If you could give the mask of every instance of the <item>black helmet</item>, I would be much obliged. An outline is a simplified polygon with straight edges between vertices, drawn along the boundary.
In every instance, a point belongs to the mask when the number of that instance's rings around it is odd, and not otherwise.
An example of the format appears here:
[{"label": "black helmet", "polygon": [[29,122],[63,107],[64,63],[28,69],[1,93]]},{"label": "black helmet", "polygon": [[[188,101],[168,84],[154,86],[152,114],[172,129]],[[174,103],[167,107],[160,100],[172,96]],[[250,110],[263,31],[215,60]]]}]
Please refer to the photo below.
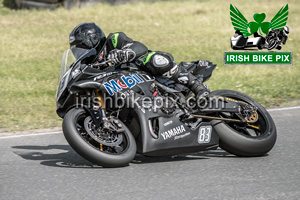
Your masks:
[{"label": "black helmet", "polygon": [[286,35],[290,34],[289,33],[289,27],[287,26],[286,25],[283,29],[283,33]]},{"label": "black helmet", "polygon": [[102,51],[106,41],[106,37],[104,33],[100,27],[95,24],[96,23],[90,22],[92,23],[83,23],[76,26],[72,31],[69,36],[69,39],[70,47],[73,53],[76,58],[77,59],[86,52],[94,47],[98,52]]}]

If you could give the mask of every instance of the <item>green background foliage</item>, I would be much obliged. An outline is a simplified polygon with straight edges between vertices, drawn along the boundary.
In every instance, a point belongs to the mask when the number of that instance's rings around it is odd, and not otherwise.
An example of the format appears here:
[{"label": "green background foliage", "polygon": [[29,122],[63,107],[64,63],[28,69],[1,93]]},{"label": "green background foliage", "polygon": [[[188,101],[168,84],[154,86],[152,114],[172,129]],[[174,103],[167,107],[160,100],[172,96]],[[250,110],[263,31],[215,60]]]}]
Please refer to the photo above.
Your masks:
[{"label": "green background foliage", "polygon": [[3,6],[13,9],[16,9],[17,7],[15,0],[3,0]]},{"label": "green background foliage", "polygon": [[[14,11],[0,6],[0,85],[0,130],[5,131],[60,126],[61,122],[55,112],[55,94],[59,81],[60,63],[63,51],[68,48],[68,36],[71,30],[79,23],[93,21],[100,25],[107,35],[111,32],[123,31],[130,37],[143,43],[151,49],[169,52],[174,55],[176,61],[192,61],[200,59],[207,59],[219,65],[218,69],[214,71],[213,76],[206,84],[213,90],[218,89],[232,89],[248,94],[265,106],[270,107],[281,105],[287,105],[299,103],[300,95],[300,78],[299,60],[300,53],[299,36],[300,8],[298,0],[282,1],[273,0],[259,1],[243,1],[205,0],[201,1],[189,0],[182,1],[136,2],[128,4],[113,6],[106,4],[100,4],[90,7],[68,10],[60,9],[52,11],[46,10],[22,10]],[[272,65],[262,66],[241,65],[237,66],[224,66],[223,56],[225,51],[231,51],[229,38],[234,34],[234,29],[231,23],[229,7],[230,3],[236,5],[247,19],[251,19],[254,13],[267,13],[266,21],[270,21],[280,8],[287,3],[289,4],[289,19],[287,24],[291,31],[287,44],[283,46],[282,51],[293,51],[293,65],[289,66]]]}]

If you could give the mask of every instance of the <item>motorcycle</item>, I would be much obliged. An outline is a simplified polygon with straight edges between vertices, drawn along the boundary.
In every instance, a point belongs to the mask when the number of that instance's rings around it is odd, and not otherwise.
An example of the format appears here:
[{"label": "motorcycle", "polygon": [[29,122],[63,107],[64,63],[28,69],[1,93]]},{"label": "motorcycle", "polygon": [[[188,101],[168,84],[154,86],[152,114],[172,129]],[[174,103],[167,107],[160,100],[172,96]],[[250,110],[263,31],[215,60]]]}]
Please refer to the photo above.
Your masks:
[{"label": "motorcycle", "polygon": [[264,48],[265,39],[261,36],[257,34],[252,38],[247,37],[245,38],[243,34],[239,31],[236,31],[234,37],[233,35],[230,39],[231,43],[231,48],[235,50],[239,50],[248,49],[254,47],[256,47],[261,50],[262,49]]},{"label": "motorcycle", "polygon": [[[64,54],[61,66],[61,78],[56,95],[56,111],[59,117],[63,118],[62,128],[64,136],[72,148],[84,158],[93,163],[106,167],[119,167],[128,165],[133,159],[137,153],[146,156],[165,156],[218,149],[219,147],[228,152],[237,156],[249,157],[266,155],[273,147],[276,140],[276,128],[272,118],[263,106],[250,97],[237,91],[227,90],[218,90],[211,92],[211,99],[207,101],[200,101],[200,105],[195,107],[196,101],[192,92],[182,84],[167,79],[158,75],[154,76],[137,68],[138,63],[125,64],[118,66],[113,66],[107,61],[101,63],[83,64],[81,63],[90,63],[89,59],[97,54],[96,49],[91,49],[78,59],[73,58],[71,51],[67,50]],[[204,82],[208,80],[216,66],[211,62],[202,60],[189,63],[179,63]],[[124,105],[115,104],[121,100],[125,101]],[[111,100],[114,104],[105,103],[107,99]]]}]

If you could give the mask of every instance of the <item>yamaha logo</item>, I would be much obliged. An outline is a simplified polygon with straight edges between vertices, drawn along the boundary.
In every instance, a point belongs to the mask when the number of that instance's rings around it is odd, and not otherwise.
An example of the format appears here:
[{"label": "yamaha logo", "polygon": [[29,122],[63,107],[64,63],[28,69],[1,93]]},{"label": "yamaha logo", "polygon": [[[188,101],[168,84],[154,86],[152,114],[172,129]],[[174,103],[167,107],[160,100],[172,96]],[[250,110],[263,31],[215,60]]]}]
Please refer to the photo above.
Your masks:
[{"label": "yamaha logo", "polygon": [[184,133],[186,131],[183,125],[179,126],[178,126],[167,131],[161,133],[161,135],[163,138],[165,140],[178,135]]}]

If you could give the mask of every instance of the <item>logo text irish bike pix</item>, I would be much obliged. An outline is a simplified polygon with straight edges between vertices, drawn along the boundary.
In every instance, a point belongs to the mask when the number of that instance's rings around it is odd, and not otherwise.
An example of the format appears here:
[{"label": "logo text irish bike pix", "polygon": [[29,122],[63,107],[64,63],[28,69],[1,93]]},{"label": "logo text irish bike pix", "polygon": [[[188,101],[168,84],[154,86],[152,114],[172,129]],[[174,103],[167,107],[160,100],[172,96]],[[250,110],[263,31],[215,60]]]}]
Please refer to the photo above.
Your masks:
[{"label": "logo text irish bike pix", "polygon": [[240,50],[238,51],[234,51],[224,52],[224,60],[225,64],[292,64],[292,52],[284,51],[278,51],[287,47],[283,45],[287,43],[288,35],[290,30],[287,24],[289,9],[287,4],[280,9],[271,20],[270,22],[264,20],[266,19],[266,13],[255,13],[253,16],[253,20],[249,22],[244,16],[238,9],[238,8],[230,4],[230,16],[231,20],[235,33],[230,39],[231,47],[234,50]]}]

